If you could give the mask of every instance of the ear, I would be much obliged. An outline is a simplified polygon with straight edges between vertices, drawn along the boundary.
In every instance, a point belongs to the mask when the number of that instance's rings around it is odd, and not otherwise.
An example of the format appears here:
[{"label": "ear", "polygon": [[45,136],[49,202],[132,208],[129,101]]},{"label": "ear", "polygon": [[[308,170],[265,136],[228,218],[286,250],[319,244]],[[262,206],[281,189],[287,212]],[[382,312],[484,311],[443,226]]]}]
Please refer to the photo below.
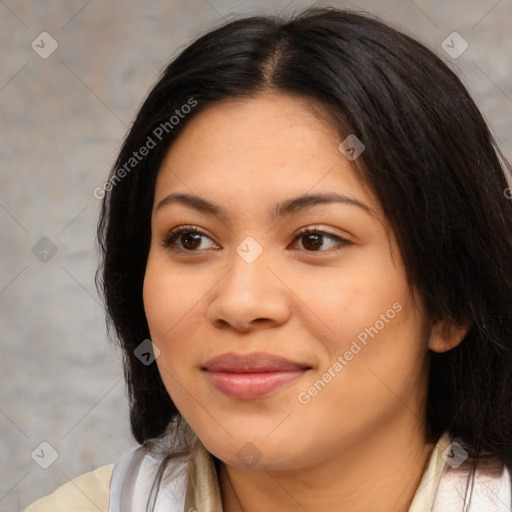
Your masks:
[{"label": "ear", "polygon": [[428,348],[435,352],[441,353],[452,349],[462,342],[468,331],[468,327],[455,324],[455,322],[444,319],[440,319],[435,322],[432,327],[428,343]]}]

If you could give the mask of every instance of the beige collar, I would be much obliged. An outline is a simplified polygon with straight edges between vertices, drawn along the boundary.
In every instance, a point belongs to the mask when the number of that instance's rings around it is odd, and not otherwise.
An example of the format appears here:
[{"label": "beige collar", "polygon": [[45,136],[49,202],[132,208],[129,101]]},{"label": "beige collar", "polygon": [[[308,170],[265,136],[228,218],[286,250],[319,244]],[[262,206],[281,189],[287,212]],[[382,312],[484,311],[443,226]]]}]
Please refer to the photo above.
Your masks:
[{"label": "beige collar", "polygon": [[[222,505],[219,481],[213,458],[198,438],[195,442],[188,470],[188,480],[185,501],[185,511],[192,510],[203,512],[222,512]],[[408,512],[430,512],[433,507],[434,501],[441,477],[446,464],[443,454],[450,444],[451,440],[449,434],[445,433],[439,439],[426,465],[426,469],[423,475]]]}]

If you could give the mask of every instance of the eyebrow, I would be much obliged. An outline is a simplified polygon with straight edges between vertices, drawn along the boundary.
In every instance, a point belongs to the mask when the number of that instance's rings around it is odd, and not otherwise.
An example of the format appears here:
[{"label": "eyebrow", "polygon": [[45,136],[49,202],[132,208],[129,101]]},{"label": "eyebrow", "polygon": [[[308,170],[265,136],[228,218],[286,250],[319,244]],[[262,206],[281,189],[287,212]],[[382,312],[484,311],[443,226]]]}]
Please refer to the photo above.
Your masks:
[{"label": "eyebrow", "polygon": [[[373,216],[374,212],[370,207],[354,198],[341,194],[330,192],[325,193],[307,194],[291,198],[276,204],[270,210],[270,216],[272,219],[284,217],[301,210],[322,204],[331,204],[335,203],[358,207]],[[174,203],[178,203],[208,214],[221,216],[225,216],[225,212],[219,205],[198,196],[182,193],[174,193],[167,196],[161,200],[156,208],[157,211],[164,207]]]}]

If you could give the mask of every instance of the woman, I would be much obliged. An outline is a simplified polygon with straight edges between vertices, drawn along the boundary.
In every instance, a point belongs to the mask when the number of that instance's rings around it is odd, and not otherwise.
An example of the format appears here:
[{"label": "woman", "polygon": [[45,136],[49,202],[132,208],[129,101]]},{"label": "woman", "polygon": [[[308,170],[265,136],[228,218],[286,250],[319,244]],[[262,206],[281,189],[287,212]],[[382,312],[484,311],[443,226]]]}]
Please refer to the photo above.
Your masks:
[{"label": "woman", "polygon": [[199,38],[170,63],[142,106],[105,186],[95,192],[103,198],[98,234],[104,262],[98,273],[111,322],[123,347],[134,438],[141,444],[116,464],[79,477],[27,510],[189,511],[332,510],[411,511],[510,510],[511,499],[512,434],[512,268],[512,203],[506,198],[508,162],[500,154],[479,111],[458,78],[426,47],[371,17],[342,10],[313,8],[289,20],[257,16],[231,22]]}]

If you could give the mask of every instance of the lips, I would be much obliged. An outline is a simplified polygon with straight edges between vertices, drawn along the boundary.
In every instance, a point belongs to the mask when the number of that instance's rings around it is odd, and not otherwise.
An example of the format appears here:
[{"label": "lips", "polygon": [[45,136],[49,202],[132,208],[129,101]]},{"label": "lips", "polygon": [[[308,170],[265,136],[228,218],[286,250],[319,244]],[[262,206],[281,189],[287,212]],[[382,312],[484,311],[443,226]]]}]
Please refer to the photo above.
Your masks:
[{"label": "lips", "polygon": [[309,366],[291,361],[282,357],[262,352],[252,352],[254,353],[243,354],[229,353],[213,358],[206,363],[203,368],[208,371],[219,372],[246,373],[301,370],[309,368]]},{"label": "lips", "polygon": [[231,398],[246,399],[260,398],[268,395],[285,385],[303,376],[311,367],[305,364],[292,361],[282,357],[267,353],[259,352],[245,354],[227,353],[209,360],[202,368],[206,373],[210,383],[218,390]]}]

